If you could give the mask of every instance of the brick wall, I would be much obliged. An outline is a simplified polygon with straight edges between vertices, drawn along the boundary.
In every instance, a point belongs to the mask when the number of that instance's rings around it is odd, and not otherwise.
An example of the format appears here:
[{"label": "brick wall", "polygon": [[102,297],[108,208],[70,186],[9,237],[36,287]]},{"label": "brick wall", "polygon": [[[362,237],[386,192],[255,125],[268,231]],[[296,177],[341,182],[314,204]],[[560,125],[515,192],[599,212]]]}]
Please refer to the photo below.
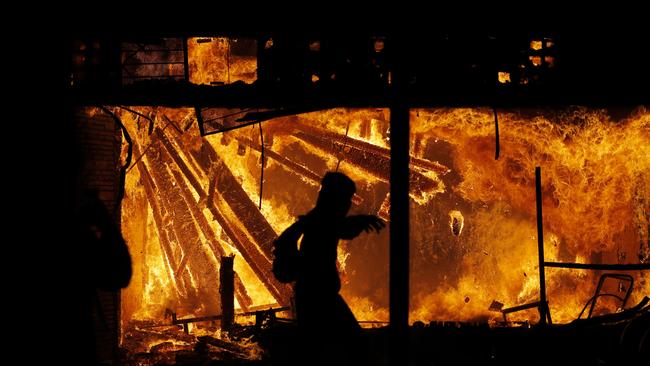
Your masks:
[{"label": "brick wall", "polygon": [[[90,114],[90,108],[80,108],[76,112],[75,134],[79,144],[83,158],[81,163],[80,176],[80,184],[85,189],[97,189],[100,197],[114,217],[118,218],[119,213],[116,214],[119,184],[119,158],[121,142],[121,131],[117,125],[111,117],[101,112]],[[119,337],[119,317],[120,311],[119,292],[99,291],[98,298],[94,311],[98,360],[104,363],[111,363],[117,359],[117,349]]]}]

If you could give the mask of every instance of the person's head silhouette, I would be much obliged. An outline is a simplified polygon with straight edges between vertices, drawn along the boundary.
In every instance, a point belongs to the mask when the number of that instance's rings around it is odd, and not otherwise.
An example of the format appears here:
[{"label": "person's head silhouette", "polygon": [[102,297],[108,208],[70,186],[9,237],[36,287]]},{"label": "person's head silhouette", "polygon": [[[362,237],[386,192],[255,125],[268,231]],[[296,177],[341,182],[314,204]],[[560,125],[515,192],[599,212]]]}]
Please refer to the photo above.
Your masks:
[{"label": "person's head silhouette", "polygon": [[316,204],[316,208],[320,211],[329,215],[342,218],[346,216],[351,206],[351,200],[356,190],[355,183],[349,177],[342,173],[336,172],[327,172],[321,182],[321,187]]}]

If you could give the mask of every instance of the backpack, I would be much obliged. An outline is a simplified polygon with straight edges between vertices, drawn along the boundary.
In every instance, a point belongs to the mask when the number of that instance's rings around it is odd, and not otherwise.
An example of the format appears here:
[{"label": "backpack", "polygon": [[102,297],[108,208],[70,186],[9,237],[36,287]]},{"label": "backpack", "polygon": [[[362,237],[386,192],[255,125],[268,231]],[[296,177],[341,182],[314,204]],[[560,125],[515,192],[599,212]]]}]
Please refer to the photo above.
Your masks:
[{"label": "backpack", "polygon": [[299,268],[299,263],[298,240],[302,234],[301,227],[297,222],[292,225],[287,229],[277,238],[273,242],[273,248],[272,253],[274,257],[272,264],[272,271],[277,280],[282,283],[289,283],[297,280]]}]

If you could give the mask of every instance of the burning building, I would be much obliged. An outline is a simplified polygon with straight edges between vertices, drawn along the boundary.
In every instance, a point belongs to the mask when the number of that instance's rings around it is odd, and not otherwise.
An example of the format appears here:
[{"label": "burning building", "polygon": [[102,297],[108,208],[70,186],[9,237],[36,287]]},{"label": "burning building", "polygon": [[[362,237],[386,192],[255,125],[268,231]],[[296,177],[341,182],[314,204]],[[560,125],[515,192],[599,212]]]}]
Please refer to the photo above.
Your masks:
[{"label": "burning building", "polygon": [[[292,287],[277,281],[271,271],[273,239],[314,203],[322,176],[328,171],[343,171],[358,184],[351,213],[374,213],[391,224],[378,236],[364,236],[339,244],[338,265],[343,282],[342,293],[358,320],[375,333],[389,328],[402,336],[409,328],[466,327],[474,329],[527,328],[531,324],[569,324],[579,317],[596,318],[632,310],[650,294],[647,270],[650,266],[650,113],[647,102],[632,93],[603,100],[565,80],[578,62],[569,50],[571,38],[528,33],[519,37],[433,35],[432,41],[439,58],[426,58],[422,50],[410,52],[420,39],[403,39],[382,34],[370,36],[300,36],[262,32],[254,37],[192,36],[111,39],[112,50],[104,51],[105,43],[74,39],[70,88],[76,96],[76,116],[89,150],[113,149],[110,158],[118,168],[106,179],[117,187],[113,196],[122,232],[131,253],[134,273],[129,287],[103,301],[113,304],[114,336],[129,362],[164,353],[176,355],[197,350],[197,342],[209,348],[213,357],[263,358],[263,346],[225,336],[228,326],[261,323],[263,316],[291,323]],[[97,64],[114,65],[105,79]],[[114,83],[107,93],[94,87]],[[565,86],[566,94],[550,94]],[[101,54],[101,61],[87,60]],[[482,356],[493,355],[495,346]]]}]

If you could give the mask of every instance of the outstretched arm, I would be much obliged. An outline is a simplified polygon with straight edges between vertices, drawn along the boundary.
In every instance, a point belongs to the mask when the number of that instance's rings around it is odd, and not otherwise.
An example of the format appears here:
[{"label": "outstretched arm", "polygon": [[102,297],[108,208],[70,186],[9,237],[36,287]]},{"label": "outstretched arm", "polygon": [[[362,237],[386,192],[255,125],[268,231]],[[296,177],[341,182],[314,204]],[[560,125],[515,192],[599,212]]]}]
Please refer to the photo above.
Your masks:
[{"label": "outstretched arm", "polygon": [[385,221],[374,215],[351,215],[346,218],[340,230],[339,234],[342,239],[352,239],[359,235],[363,231],[367,232],[374,231],[378,232],[385,227]]}]

